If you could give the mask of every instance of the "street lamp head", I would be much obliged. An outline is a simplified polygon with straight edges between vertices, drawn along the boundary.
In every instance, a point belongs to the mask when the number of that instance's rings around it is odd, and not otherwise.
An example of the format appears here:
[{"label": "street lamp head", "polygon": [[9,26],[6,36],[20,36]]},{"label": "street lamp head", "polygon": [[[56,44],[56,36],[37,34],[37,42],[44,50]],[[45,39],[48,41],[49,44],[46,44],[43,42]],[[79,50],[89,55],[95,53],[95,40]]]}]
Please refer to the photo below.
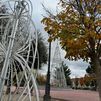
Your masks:
[{"label": "street lamp head", "polygon": [[51,34],[51,30],[46,31],[49,33],[47,34]]},{"label": "street lamp head", "polygon": [[47,32],[49,35],[48,42],[52,42],[51,31],[52,30],[48,30]]}]

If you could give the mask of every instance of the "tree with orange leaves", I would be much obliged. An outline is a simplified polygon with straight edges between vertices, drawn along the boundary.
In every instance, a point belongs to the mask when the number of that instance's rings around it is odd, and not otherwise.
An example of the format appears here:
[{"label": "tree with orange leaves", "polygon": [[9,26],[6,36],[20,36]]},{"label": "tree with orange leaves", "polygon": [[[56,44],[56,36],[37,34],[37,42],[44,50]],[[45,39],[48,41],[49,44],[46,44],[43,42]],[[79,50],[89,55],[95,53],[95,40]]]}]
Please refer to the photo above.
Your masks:
[{"label": "tree with orange leaves", "polygon": [[101,0],[60,0],[59,6],[60,5],[62,9],[61,10],[58,14],[54,15],[50,13],[48,13],[49,15],[48,17],[44,17],[42,21],[42,22],[45,26],[45,30],[48,32],[49,31],[51,31],[51,39],[54,40],[57,38],[60,39],[60,43],[62,47],[66,52],[66,56],[65,57],[71,60],[73,60],[82,59],[87,61],[89,59],[93,64],[96,69],[95,70],[96,75],[98,83],[98,89],[100,97],[100,101],[101,99]]}]

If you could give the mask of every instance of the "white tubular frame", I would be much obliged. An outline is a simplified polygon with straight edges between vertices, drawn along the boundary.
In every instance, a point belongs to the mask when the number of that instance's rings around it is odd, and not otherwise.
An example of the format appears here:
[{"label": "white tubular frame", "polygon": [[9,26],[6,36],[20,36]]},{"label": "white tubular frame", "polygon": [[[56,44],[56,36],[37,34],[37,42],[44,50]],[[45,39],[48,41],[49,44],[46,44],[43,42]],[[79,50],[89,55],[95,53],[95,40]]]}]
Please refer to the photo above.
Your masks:
[{"label": "white tubular frame", "polygon": [[[0,101],[9,101],[13,101],[15,95],[16,97],[16,91],[13,95],[11,90],[14,84],[13,78],[15,77],[16,81],[16,84],[19,89],[20,86],[23,78],[25,83],[23,87],[23,90],[16,101],[25,101],[26,97],[28,99],[27,101],[33,101],[32,97],[30,92],[33,87],[35,92],[35,96],[34,100],[36,101],[39,101],[39,93],[36,81],[36,75],[33,74],[33,69],[36,57],[37,55],[38,61],[38,70],[39,68],[39,55],[37,49],[38,42],[37,33],[35,26],[31,18],[32,14],[32,8],[33,10],[32,4],[30,0],[5,0],[6,4],[7,2],[11,11],[7,14],[0,14],[0,20],[4,19],[8,19],[2,38],[2,39],[0,42],[0,63],[4,62],[3,63],[3,65],[0,76]],[[5,96],[4,91],[6,85],[5,84],[6,81],[10,81],[7,79],[10,78],[11,80],[10,90],[9,97],[5,100]],[[34,30],[34,34],[32,34],[31,28],[29,28],[33,26]],[[29,66],[30,58],[32,59],[31,64],[31,66]],[[32,82],[31,88],[30,86],[30,82]],[[25,94],[27,90],[27,93],[24,97],[24,92]],[[20,78],[18,74],[21,73]],[[18,70],[18,68],[20,72],[19,73],[17,72]],[[32,51],[32,56],[30,55],[31,53]],[[4,2],[3,0],[1,1]],[[23,27],[22,25],[23,23]],[[34,47],[33,45],[34,43]]]}]

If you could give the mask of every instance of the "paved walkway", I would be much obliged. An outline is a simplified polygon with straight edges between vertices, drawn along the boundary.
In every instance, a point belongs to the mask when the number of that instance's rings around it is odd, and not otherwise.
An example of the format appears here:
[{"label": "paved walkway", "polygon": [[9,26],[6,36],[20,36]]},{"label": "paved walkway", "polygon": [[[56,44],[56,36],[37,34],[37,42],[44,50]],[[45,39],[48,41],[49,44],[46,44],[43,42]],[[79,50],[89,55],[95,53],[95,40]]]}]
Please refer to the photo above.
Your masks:
[{"label": "paved walkway", "polygon": [[[60,89],[62,90],[58,89],[55,89],[51,90],[51,97],[55,99],[59,99],[54,101],[100,101],[99,98],[98,92],[85,90],[79,90],[65,89]],[[41,90],[40,91],[41,96],[45,95],[44,94],[44,90],[43,89]]]}]

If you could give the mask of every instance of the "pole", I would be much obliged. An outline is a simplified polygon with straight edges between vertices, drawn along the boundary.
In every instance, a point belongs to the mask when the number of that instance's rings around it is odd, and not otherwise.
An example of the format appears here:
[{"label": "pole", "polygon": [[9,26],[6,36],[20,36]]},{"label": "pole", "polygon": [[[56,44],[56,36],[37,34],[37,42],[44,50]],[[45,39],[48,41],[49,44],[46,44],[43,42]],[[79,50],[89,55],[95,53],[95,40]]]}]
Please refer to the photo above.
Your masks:
[{"label": "pole", "polygon": [[49,43],[49,52],[48,65],[47,77],[45,89],[44,101],[51,101],[50,90],[50,65],[51,53],[51,40]]}]

